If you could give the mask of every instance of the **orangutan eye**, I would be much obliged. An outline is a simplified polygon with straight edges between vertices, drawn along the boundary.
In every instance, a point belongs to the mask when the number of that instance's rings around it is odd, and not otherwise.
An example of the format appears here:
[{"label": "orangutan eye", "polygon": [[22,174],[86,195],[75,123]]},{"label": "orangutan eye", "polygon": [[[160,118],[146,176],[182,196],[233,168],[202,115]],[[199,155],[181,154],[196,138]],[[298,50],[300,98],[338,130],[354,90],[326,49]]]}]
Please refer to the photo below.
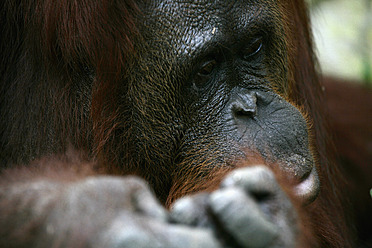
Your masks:
[{"label": "orangutan eye", "polygon": [[257,38],[254,42],[249,45],[249,47],[247,47],[244,51],[244,55],[243,53],[244,60],[249,60],[253,58],[262,50],[263,45],[262,38]]},{"label": "orangutan eye", "polygon": [[194,90],[199,91],[204,90],[208,87],[214,72],[216,69],[218,63],[217,62],[215,59],[212,59],[207,61],[202,64],[197,72],[196,76],[193,81],[193,86]]},{"label": "orangutan eye", "polygon": [[198,75],[201,76],[209,76],[213,71],[217,64],[216,60],[212,60],[208,61],[203,64],[198,72]]}]

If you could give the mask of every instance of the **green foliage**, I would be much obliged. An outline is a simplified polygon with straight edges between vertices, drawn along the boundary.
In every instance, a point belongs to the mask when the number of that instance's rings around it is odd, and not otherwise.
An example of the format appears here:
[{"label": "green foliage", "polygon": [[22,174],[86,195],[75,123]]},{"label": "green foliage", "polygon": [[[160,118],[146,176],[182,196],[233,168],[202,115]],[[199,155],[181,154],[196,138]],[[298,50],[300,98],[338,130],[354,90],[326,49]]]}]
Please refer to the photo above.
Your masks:
[{"label": "green foliage", "polygon": [[367,86],[372,87],[372,63],[368,60],[363,63],[363,80]]}]

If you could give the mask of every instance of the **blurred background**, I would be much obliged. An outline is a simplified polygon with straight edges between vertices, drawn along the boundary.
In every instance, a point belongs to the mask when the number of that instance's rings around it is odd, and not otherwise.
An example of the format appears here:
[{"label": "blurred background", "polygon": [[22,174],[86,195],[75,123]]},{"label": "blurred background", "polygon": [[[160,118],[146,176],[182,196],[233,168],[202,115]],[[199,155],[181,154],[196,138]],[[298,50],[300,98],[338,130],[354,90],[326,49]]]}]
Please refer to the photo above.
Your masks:
[{"label": "blurred background", "polygon": [[308,0],[310,6],[314,37],[317,48],[318,56],[322,71],[326,75],[334,76],[355,82],[359,82],[372,87],[372,0]]}]

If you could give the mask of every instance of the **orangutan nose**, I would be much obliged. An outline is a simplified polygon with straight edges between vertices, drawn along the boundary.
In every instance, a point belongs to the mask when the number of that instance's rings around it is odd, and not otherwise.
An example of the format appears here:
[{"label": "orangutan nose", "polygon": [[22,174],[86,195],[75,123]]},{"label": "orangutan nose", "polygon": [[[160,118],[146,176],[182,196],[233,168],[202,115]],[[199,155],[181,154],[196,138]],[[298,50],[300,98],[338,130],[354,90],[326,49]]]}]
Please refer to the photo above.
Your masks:
[{"label": "orangutan nose", "polygon": [[257,109],[257,101],[256,92],[254,91],[244,91],[242,92],[236,93],[234,97],[232,97],[236,100],[233,102],[231,106],[231,110],[234,116],[237,118],[252,117],[256,115]]}]

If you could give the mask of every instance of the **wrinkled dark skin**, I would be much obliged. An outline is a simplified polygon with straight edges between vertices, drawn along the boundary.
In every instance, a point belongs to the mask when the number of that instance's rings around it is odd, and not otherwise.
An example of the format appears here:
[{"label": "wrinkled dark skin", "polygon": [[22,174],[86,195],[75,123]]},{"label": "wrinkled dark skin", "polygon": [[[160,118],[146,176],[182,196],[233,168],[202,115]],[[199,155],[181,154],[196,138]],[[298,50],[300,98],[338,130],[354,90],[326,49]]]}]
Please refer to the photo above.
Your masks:
[{"label": "wrinkled dark skin", "polygon": [[[128,173],[145,178],[149,186],[137,177],[119,177],[96,175],[69,180],[48,179],[48,173],[29,173],[31,177],[1,185],[0,196],[2,200],[0,207],[0,225],[10,227],[0,231],[0,237],[6,237],[0,244],[15,247],[163,247],[171,248],[196,247],[295,247],[299,232],[296,211],[289,197],[277,182],[269,166],[274,166],[294,184],[294,195],[304,204],[310,203],[317,197],[319,182],[313,156],[311,152],[307,123],[301,112],[287,100],[288,95],[287,46],[282,36],[283,24],[276,0],[254,1],[154,1],[138,4],[142,14],[135,21],[142,36],[135,45],[136,53],[128,65],[129,73],[124,76],[120,96],[119,116],[120,128],[113,134],[116,145],[115,163],[126,166]],[[199,193],[176,201],[168,211],[161,204],[165,204],[173,184],[186,173],[194,170],[196,180],[201,181],[216,168],[232,168],[254,156],[262,158],[268,165],[236,170],[226,177],[219,189],[211,193]],[[94,79],[94,68],[87,68],[82,95],[89,95]],[[52,145],[42,151],[30,145],[33,156],[24,155],[23,161],[29,161],[53,151]],[[4,151],[13,149],[5,132],[2,136]],[[89,109],[90,100],[83,98],[82,104]],[[2,157],[3,161],[20,161],[14,158],[8,160]],[[25,147],[33,142],[25,140]]]},{"label": "wrinkled dark skin", "polygon": [[[216,166],[233,166],[240,159],[245,159],[251,155],[252,151],[257,152],[267,160],[275,163],[292,178],[302,183],[297,186],[298,194],[306,200],[312,200],[317,194],[317,174],[309,147],[308,133],[306,122],[300,111],[282,98],[286,96],[287,81],[286,60],[282,55],[287,49],[281,37],[282,28],[279,15],[275,1],[239,1],[232,3],[218,2],[210,5],[203,1],[194,4],[184,3],[155,1],[143,7],[147,18],[142,32],[150,47],[156,47],[158,50],[146,49],[137,64],[155,65],[161,68],[143,67],[134,78],[147,87],[136,86],[134,91],[136,96],[131,97],[138,127],[133,143],[137,144],[140,163],[152,165],[150,161],[159,161],[159,153],[164,158],[177,158],[170,168],[157,172],[161,174],[176,174],[184,165],[197,167],[203,164],[212,164],[211,169]],[[136,99],[148,99],[138,106]],[[148,119],[155,110],[157,119]],[[150,144],[142,141],[144,136],[151,140]],[[147,160],[140,156],[145,152],[149,155]],[[147,132],[146,126],[152,126],[152,132]],[[157,32],[148,33],[149,27]],[[159,108],[166,101],[168,106]]]}]

